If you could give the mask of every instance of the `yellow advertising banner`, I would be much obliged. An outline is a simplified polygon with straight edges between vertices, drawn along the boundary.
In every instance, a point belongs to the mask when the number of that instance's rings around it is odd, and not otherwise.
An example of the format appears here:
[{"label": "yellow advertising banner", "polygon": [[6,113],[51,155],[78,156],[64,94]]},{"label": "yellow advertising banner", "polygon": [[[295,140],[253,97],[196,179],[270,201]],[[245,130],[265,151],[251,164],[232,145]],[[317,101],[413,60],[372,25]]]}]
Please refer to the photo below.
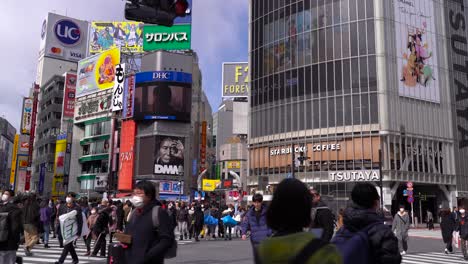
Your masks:
[{"label": "yellow advertising banner", "polygon": [[227,161],[227,165],[226,163],[227,169],[240,169],[241,167],[241,162],[239,161]]},{"label": "yellow advertising banner", "polygon": [[143,22],[126,22],[120,21],[118,22],[91,22],[91,35],[89,43],[89,51],[91,54],[103,52],[103,51],[114,48],[119,48],[124,53],[143,53]]},{"label": "yellow advertising banner", "polygon": [[109,89],[114,87],[115,75],[115,66],[120,63],[120,49],[114,48],[86,58],[78,62],[78,77],[76,89],[76,96],[77,98],[85,95],[104,90]]},{"label": "yellow advertising banner", "polygon": [[61,139],[56,141],[55,161],[54,164],[54,176],[58,176],[60,177],[64,175],[64,166],[66,147],[66,139]]},{"label": "yellow advertising banner", "polygon": [[14,186],[15,182],[16,171],[17,157],[18,144],[19,140],[19,136],[20,135],[16,134],[14,139],[13,154],[11,167],[10,180],[10,185],[11,187]]},{"label": "yellow advertising banner", "polygon": [[216,188],[221,182],[220,180],[215,180],[203,179],[202,184],[202,190],[205,191],[214,191]]}]

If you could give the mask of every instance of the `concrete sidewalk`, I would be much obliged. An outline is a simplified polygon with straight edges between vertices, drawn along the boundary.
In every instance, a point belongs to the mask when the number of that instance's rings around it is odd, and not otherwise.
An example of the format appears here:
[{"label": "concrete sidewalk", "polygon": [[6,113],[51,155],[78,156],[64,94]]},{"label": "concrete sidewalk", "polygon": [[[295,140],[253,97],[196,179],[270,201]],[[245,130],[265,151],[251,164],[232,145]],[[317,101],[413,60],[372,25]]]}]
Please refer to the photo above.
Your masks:
[{"label": "concrete sidewalk", "polygon": [[433,239],[442,239],[442,235],[440,229],[431,230],[425,229],[410,229],[409,232],[409,236],[412,237],[426,238]]}]

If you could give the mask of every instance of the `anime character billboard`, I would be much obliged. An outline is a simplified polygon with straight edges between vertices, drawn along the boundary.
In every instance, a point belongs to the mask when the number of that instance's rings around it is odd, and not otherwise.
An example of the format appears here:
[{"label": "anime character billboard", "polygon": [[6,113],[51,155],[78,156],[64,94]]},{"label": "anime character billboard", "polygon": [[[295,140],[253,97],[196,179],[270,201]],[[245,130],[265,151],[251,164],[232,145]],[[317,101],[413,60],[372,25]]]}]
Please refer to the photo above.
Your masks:
[{"label": "anime character billboard", "polygon": [[439,84],[437,80],[438,74],[438,65],[436,49],[434,6],[433,0],[407,0],[403,1],[394,1],[395,13],[395,26],[397,46],[397,56],[399,80],[399,95],[427,101],[440,102],[440,95]]},{"label": "anime character billboard", "polygon": [[89,41],[89,54],[95,54],[114,48],[119,48],[124,53],[138,53],[143,52],[143,23],[139,22],[92,22]]},{"label": "anime character billboard", "polygon": [[78,66],[78,80],[76,90],[76,98],[102,90],[113,88],[115,75],[115,66],[120,63],[120,51],[118,48],[114,48],[79,61]]}]

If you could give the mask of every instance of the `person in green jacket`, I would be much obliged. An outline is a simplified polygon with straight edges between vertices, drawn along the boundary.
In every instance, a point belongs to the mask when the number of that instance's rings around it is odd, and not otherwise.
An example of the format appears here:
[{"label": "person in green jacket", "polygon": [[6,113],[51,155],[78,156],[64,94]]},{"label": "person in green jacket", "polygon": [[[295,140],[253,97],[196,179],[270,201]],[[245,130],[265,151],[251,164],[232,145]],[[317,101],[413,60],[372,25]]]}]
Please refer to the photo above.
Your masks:
[{"label": "person in green jacket", "polygon": [[327,243],[318,238],[314,234],[302,231],[310,225],[311,220],[310,215],[312,201],[312,197],[305,184],[296,179],[285,179],[280,183],[276,189],[271,203],[267,211],[266,218],[268,226],[274,230],[273,236],[260,243],[255,253],[255,264],[262,264],[341,264],[342,260],[341,256],[333,245]]}]

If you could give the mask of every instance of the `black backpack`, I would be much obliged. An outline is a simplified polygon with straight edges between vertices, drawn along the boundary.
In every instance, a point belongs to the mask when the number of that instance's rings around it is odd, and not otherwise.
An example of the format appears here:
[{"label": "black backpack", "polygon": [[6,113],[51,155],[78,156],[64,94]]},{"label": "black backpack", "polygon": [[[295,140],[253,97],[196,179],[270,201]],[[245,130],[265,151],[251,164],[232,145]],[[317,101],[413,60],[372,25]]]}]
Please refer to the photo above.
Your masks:
[{"label": "black backpack", "polygon": [[7,242],[9,239],[10,229],[11,229],[10,225],[10,221],[9,212],[5,211],[0,211],[0,243],[3,242]]}]

